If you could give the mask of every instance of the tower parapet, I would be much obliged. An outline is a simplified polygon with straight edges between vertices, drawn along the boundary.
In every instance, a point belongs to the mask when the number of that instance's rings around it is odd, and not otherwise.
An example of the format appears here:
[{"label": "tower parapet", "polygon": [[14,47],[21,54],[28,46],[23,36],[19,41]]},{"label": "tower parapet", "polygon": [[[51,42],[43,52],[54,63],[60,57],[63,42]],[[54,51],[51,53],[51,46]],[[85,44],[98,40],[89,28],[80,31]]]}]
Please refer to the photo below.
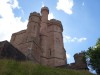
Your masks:
[{"label": "tower parapet", "polygon": [[62,32],[63,31],[63,27],[61,21],[55,19],[51,19],[48,23],[48,26],[55,25],[56,25],[61,28]]},{"label": "tower parapet", "polygon": [[[27,41],[32,41],[33,38],[37,38],[39,42],[39,35],[40,31],[38,30],[40,30],[40,26],[41,18],[40,14],[36,12],[32,12],[34,13],[30,13],[29,20],[27,27],[27,32],[26,30],[27,37]],[[36,40],[35,39],[35,41],[36,41]]]},{"label": "tower parapet", "polygon": [[31,14],[30,12],[29,21],[30,22],[34,21],[35,22],[40,23],[40,18],[41,20],[40,14],[36,12],[32,12]]}]

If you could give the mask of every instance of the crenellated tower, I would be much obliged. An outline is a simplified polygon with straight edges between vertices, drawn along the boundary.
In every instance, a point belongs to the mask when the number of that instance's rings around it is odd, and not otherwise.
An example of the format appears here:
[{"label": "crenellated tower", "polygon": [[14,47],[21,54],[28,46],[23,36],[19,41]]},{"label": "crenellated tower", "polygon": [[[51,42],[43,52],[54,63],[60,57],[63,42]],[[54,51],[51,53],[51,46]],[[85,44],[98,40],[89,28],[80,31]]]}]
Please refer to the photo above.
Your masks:
[{"label": "crenellated tower", "polygon": [[41,17],[39,13],[35,12],[31,13],[30,12],[29,21],[27,27],[26,33],[27,37],[27,41],[32,41],[33,40],[37,42],[39,45],[40,41],[40,27]]},{"label": "crenellated tower", "polygon": [[31,60],[35,59],[33,60],[37,60],[35,61],[41,63],[41,55],[42,53],[40,45],[40,33],[39,29],[40,31],[40,26],[41,18],[40,14],[36,12],[32,12],[34,13],[30,13],[29,20],[27,27],[26,33],[27,37],[26,41],[28,45],[27,49],[27,53],[29,53],[25,56],[28,56]]},{"label": "crenellated tower", "polygon": [[28,23],[27,28],[26,30],[23,30],[19,32],[13,34],[10,42],[18,49],[27,57],[27,59],[34,61],[38,63],[42,62],[41,61],[41,55],[42,53],[40,45],[40,34],[38,33],[40,33],[39,29],[40,31],[40,26],[41,18],[40,14],[36,12],[32,12],[34,13],[30,13],[29,19]]},{"label": "crenellated tower", "polygon": [[53,19],[51,19],[48,23],[48,35],[49,39],[48,37],[49,49],[48,47],[49,51],[48,49],[49,57],[49,65],[54,66],[65,65],[66,63],[66,54],[63,43],[63,34],[62,36],[63,28],[61,22],[57,20]]}]

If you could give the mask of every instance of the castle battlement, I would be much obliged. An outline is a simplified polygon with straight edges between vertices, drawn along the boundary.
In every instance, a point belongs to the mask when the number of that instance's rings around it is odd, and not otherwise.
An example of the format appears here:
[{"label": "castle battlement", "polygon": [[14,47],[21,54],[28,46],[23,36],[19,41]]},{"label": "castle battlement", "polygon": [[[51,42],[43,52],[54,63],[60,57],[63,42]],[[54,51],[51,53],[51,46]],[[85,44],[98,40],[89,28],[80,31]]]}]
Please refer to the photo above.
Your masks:
[{"label": "castle battlement", "polygon": [[36,16],[40,17],[40,13],[34,12],[30,13],[29,19],[31,16]]},{"label": "castle battlement", "polygon": [[32,13],[30,13],[29,20],[29,22],[35,22],[40,23],[41,18],[40,13],[34,12]]},{"label": "castle battlement", "polygon": [[48,21],[48,26],[55,25],[56,25],[61,28],[62,32],[63,31],[63,27],[61,21],[54,19],[50,19],[52,20]]}]

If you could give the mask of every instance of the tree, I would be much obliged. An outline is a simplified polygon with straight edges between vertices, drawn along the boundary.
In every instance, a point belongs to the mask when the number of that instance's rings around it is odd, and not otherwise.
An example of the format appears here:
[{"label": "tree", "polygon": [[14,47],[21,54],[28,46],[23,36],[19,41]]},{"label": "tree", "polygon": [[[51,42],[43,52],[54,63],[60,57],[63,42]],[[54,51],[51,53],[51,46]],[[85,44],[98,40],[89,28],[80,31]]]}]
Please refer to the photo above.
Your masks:
[{"label": "tree", "polygon": [[93,47],[88,48],[88,50],[86,52],[86,57],[88,60],[88,65],[90,65],[92,69],[93,69],[98,73],[96,74],[100,75],[100,37],[97,41],[95,46]]},{"label": "tree", "polygon": [[96,47],[100,47],[100,38],[99,38],[96,44]]}]

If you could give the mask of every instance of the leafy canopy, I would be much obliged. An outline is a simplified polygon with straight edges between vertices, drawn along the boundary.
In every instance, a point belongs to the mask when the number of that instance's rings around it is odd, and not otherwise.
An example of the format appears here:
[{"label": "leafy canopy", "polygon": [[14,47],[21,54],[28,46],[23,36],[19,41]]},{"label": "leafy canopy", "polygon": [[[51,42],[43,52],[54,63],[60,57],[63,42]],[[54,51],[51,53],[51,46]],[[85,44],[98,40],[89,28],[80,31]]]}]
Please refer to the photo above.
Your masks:
[{"label": "leafy canopy", "polygon": [[100,74],[100,37],[97,41],[95,46],[93,47],[88,48],[87,52],[86,53],[86,57],[88,60],[88,65],[90,65],[92,69],[96,70],[97,73]]}]

